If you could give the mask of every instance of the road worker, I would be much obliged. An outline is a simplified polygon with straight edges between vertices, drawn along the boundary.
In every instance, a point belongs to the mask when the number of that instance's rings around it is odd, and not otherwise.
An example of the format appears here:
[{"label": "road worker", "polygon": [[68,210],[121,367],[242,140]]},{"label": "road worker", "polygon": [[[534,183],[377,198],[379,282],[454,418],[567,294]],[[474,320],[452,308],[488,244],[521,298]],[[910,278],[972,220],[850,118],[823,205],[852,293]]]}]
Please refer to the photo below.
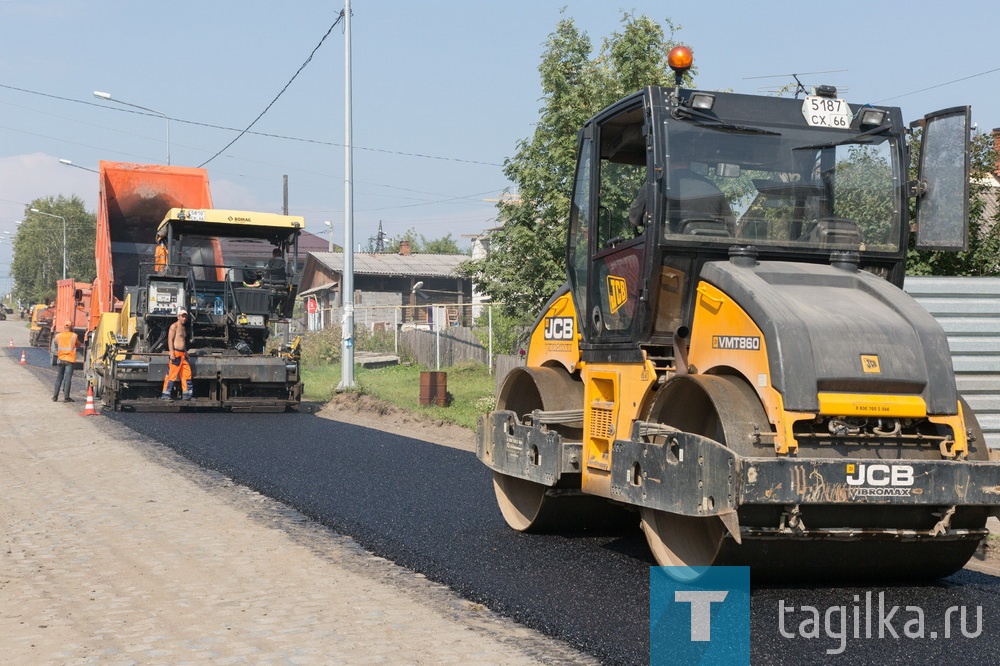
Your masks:
[{"label": "road worker", "polygon": [[154,270],[158,273],[166,269],[168,262],[168,254],[166,237],[160,234],[157,238],[157,242],[154,257]]},{"label": "road worker", "polygon": [[161,398],[163,400],[172,400],[173,389],[178,381],[182,382],[182,396],[184,400],[191,400],[193,396],[193,385],[192,374],[187,353],[187,326],[190,314],[182,307],[177,314],[177,321],[170,325],[167,337],[170,357],[168,371],[165,378]]},{"label": "road worker", "polygon": [[68,320],[64,322],[62,332],[55,335],[52,344],[52,349],[58,357],[57,363],[58,367],[52,401],[58,401],[60,386],[62,384],[65,402],[75,402],[70,396],[72,377],[76,360],[76,350],[80,345],[78,335],[72,331],[72,321]]}]

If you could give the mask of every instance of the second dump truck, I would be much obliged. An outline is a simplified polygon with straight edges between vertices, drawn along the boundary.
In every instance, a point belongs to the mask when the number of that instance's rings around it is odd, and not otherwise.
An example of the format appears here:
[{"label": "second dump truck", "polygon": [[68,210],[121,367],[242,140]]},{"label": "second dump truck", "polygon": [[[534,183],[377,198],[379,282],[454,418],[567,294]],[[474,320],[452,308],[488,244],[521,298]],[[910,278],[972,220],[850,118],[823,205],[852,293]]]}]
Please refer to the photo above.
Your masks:
[{"label": "second dump truck", "polygon": [[497,502],[507,523],[516,530],[563,529],[573,520],[629,509],[639,520],[656,562],[686,568],[719,564],[749,564],[754,576],[852,578],[939,577],[963,567],[986,535],[985,522],[1000,506],[1000,464],[992,463],[977,420],[957,391],[948,344],[940,324],[901,289],[911,232],[910,199],[916,197],[918,248],[943,250],[965,248],[968,216],[969,108],[963,107],[928,115],[923,122],[919,176],[911,182],[909,133],[897,108],[850,104],[828,86],[798,100],[686,89],[679,84],[691,52],[670,53],[678,86],[646,88],[605,109],[582,127],[570,209],[566,261],[569,282],[543,307],[531,335],[526,366],[510,373],[500,388],[496,410],[481,420],[477,456],[492,469]]}]

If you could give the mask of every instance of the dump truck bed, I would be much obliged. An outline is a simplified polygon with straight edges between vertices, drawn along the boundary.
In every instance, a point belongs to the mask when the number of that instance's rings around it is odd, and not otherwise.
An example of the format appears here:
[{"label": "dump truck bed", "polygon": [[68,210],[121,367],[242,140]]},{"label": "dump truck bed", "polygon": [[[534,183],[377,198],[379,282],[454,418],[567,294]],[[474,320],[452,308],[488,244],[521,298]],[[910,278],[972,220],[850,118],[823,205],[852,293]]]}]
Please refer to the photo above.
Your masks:
[{"label": "dump truck bed", "polygon": [[97,307],[93,308],[92,327],[96,326],[100,313],[113,311],[115,301],[124,300],[124,287],[140,284],[139,263],[152,261],[156,230],[166,213],[172,208],[212,208],[207,170],[197,168],[100,161],[100,187],[95,255],[98,278],[95,283]]}]

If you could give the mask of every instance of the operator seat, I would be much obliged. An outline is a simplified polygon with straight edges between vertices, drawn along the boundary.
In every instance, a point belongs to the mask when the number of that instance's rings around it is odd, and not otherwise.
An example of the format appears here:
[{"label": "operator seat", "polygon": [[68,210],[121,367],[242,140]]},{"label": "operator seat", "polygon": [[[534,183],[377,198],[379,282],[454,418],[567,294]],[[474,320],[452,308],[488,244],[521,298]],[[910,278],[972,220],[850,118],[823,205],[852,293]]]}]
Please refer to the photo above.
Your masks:
[{"label": "operator seat", "polygon": [[818,244],[822,246],[838,246],[845,245],[856,247],[860,245],[862,240],[861,234],[855,221],[848,219],[832,217],[824,217],[811,221],[797,240],[803,243]]},{"label": "operator seat", "polygon": [[666,193],[668,215],[671,223],[670,228],[673,233],[696,235],[725,236],[732,236],[734,216],[725,194],[710,179],[684,167],[672,168],[670,175],[670,187]]},{"label": "operator seat", "polygon": [[262,279],[262,286],[269,289],[281,291],[287,290],[288,282],[286,267],[284,260],[279,258],[272,258],[268,263],[263,272]]}]

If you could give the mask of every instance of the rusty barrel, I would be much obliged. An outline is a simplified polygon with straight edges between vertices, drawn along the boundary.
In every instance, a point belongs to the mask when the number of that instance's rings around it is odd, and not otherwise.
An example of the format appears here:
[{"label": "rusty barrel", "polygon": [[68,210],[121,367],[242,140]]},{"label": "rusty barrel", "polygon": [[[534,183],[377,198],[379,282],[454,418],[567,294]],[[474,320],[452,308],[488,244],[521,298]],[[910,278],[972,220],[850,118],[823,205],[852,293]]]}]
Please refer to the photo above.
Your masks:
[{"label": "rusty barrel", "polygon": [[420,384],[419,405],[430,405],[435,404],[439,406],[446,406],[447,398],[447,379],[446,372],[440,371],[422,371],[420,377]]}]

